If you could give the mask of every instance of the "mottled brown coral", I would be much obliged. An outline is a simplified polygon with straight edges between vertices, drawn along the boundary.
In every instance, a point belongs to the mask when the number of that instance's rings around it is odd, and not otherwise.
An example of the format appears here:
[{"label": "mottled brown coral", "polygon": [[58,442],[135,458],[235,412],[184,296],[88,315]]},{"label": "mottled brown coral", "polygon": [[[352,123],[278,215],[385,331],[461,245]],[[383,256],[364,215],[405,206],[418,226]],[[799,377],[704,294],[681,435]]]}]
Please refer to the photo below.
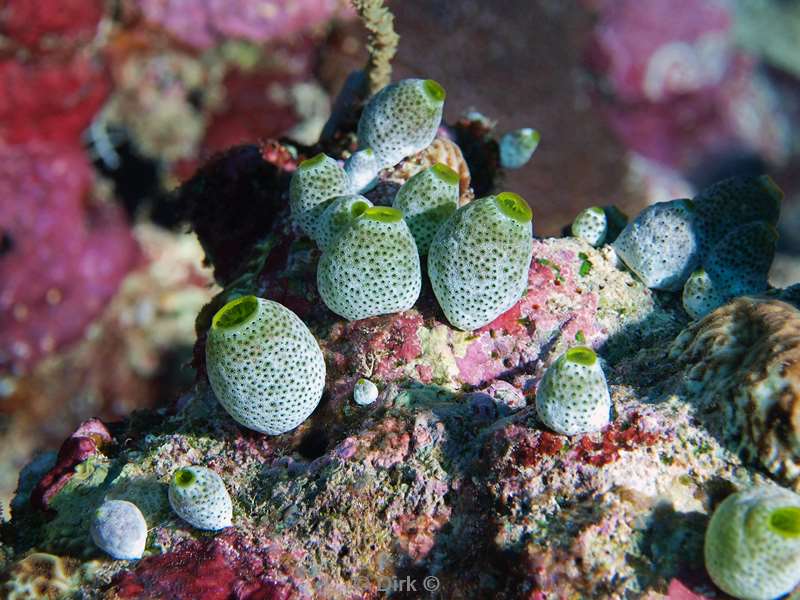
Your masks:
[{"label": "mottled brown coral", "polygon": [[674,342],[671,353],[686,369],[686,386],[694,400],[706,409],[717,410],[723,418],[721,432],[726,443],[731,444],[748,460],[759,463],[778,480],[800,491],[800,311],[788,304],[778,300],[742,297],[720,308],[704,319],[692,324]]},{"label": "mottled brown coral", "polygon": [[402,185],[414,175],[438,163],[443,163],[459,174],[460,205],[466,204],[473,198],[470,189],[471,179],[470,170],[459,146],[449,139],[442,137],[437,137],[428,147],[416,154],[405,159],[393,167],[384,170],[381,176],[382,180]]},{"label": "mottled brown coral", "polygon": [[80,573],[81,565],[80,561],[72,558],[61,557],[46,553],[33,553],[13,566],[9,574],[9,579],[0,591],[4,593],[4,598],[17,600],[28,599],[50,599],[54,600],[65,597],[80,579]]}]

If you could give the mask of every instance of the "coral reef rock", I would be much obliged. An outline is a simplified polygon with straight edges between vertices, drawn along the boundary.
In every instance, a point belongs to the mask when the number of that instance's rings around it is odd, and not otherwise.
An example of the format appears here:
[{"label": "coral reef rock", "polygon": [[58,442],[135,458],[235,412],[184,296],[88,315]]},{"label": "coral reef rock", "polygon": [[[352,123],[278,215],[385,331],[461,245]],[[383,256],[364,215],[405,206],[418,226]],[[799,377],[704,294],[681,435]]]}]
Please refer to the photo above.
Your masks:
[{"label": "coral reef rock", "polygon": [[[713,508],[730,493],[774,480],[797,487],[797,354],[800,317],[788,301],[800,300],[800,288],[767,292],[775,298],[740,298],[689,326],[678,295],[649,290],[624,269],[610,245],[595,248],[576,237],[524,240],[532,256],[514,305],[474,332],[450,327],[425,276],[408,310],[350,321],[338,317],[321,301],[316,279],[320,250],[294,226],[289,209],[289,179],[300,161],[321,151],[343,159],[337,148],[292,146],[274,140],[222,152],[181,187],[177,197],[224,289],[199,312],[194,353],[197,380],[171,407],[135,412],[126,420],[106,426],[98,420],[85,421],[56,454],[42,455],[23,470],[9,520],[0,526],[1,590],[11,596],[30,581],[37,561],[55,566],[35,572],[36,584],[68,597],[207,599],[379,598],[387,592],[414,589],[444,598],[648,598],[705,593],[713,585],[702,570],[704,533]],[[219,403],[208,382],[205,348],[214,313],[233,299],[250,295],[280,303],[300,317],[317,342],[325,362],[325,388],[318,406],[296,429],[268,437],[239,426]],[[598,431],[568,436],[547,431],[536,414],[536,394],[546,370],[575,345],[591,349],[608,383],[609,422]],[[171,511],[167,489],[176,468],[199,464],[219,475],[231,498],[232,525],[219,532],[199,532]],[[90,524],[96,507],[113,499],[135,503],[150,528],[142,559],[112,561],[90,542]],[[470,172],[456,143],[437,138],[428,148],[381,173],[377,190],[393,176],[404,181],[433,164],[444,162],[460,175],[462,201],[480,189]],[[369,405],[353,402],[356,385],[367,378],[379,393]],[[460,147],[495,146],[485,131],[470,141],[468,128],[458,134]],[[492,176],[484,174],[480,185],[494,189]],[[369,210],[386,215],[394,209],[377,206]]]}]

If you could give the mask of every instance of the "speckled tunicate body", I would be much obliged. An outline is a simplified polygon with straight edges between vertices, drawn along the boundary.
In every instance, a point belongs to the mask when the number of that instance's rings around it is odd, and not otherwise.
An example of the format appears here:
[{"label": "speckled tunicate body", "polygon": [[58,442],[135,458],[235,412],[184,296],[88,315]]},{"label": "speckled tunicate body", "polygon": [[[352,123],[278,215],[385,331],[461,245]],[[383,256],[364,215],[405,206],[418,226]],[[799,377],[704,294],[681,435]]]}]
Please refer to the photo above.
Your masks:
[{"label": "speckled tunicate body", "polygon": [[91,524],[90,532],[92,539],[97,546],[112,557],[119,560],[134,560],[142,557],[146,543],[147,533],[147,525],[143,515],[137,506],[131,502],[120,500],[107,500],[96,511]]},{"label": "speckled tunicate body", "polygon": [[292,218],[305,234],[313,238],[317,221],[327,204],[332,198],[350,193],[350,183],[347,175],[334,159],[320,153],[314,157],[302,162],[294,173],[290,183],[290,206]]},{"label": "speckled tunicate body", "polygon": [[763,292],[768,286],[768,273],[774,257],[778,235],[774,227],[766,222],[759,221],[742,225],[734,229],[713,247],[704,260],[704,267],[715,288],[725,300],[738,296]]},{"label": "speckled tunicate body", "polygon": [[438,228],[457,210],[459,201],[459,175],[444,164],[437,164],[415,175],[402,186],[394,199],[393,206],[403,212],[405,220],[415,240],[420,256],[427,255],[430,244]]},{"label": "speckled tunicate body", "polygon": [[601,208],[597,207],[591,207],[581,211],[574,220],[571,228],[572,236],[582,239],[594,247],[599,247],[605,240],[608,227],[605,211]]},{"label": "speckled tunicate body", "polygon": [[622,260],[642,281],[649,288],[672,291],[680,290],[690,275],[700,265],[700,251],[692,202],[685,199],[678,199],[654,204],[646,208],[622,231],[613,244],[616,253]]},{"label": "speckled tunicate body", "polygon": [[359,215],[367,208],[371,207],[372,203],[366,198],[360,195],[349,195],[337,197],[333,199],[319,217],[316,229],[315,239],[320,249],[325,250],[338,235]]},{"label": "speckled tunicate body", "polygon": [[537,390],[536,399],[536,407],[539,418],[547,427],[560,434],[569,435],[598,431],[609,423],[611,402],[606,379],[596,355],[591,349],[583,347],[573,347],[563,354],[548,368]]},{"label": "speckled tunicate body", "polygon": [[358,140],[360,148],[371,148],[380,160],[383,166],[392,166],[404,158],[425,148],[433,141],[441,121],[445,95],[444,89],[434,80],[407,79],[386,86],[370,99],[363,111],[358,126]]},{"label": "speckled tunicate body", "polygon": [[777,225],[783,193],[769,176],[737,176],[720,181],[702,190],[693,200],[696,217],[696,225],[703,255],[708,254],[712,248],[734,229],[742,225],[756,221],[763,221],[773,226]]},{"label": "speckled tunicate body", "polygon": [[704,269],[696,269],[689,278],[684,286],[682,294],[682,303],[684,308],[692,319],[696,319],[701,318],[723,304],[725,300],[723,296],[718,292],[714,284]]},{"label": "speckled tunicate body", "polygon": [[232,504],[230,496],[221,477],[215,472],[207,468],[198,466],[192,466],[179,469],[174,473],[170,483],[168,494],[170,505],[177,515],[194,527],[203,530],[218,530],[230,526],[232,522]]},{"label": "speckled tunicate body", "polygon": [[769,600],[787,593],[800,583],[800,496],[777,486],[764,486],[732,494],[721,503],[712,516],[706,532],[704,550],[706,568],[714,583],[727,593],[741,600]]},{"label": "speckled tunicate body", "polygon": [[369,191],[377,183],[377,176],[381,169],[381,163],[377,156],[371,148],[365,148],[354,153],[344,162],[344,170],[348,177],[350,184],[351,193],[358,194]]},{"label": "speckled tunicate body", "polygon": [[350,321],[379,315],[408,310],[418,298],[421,288],[421,272],[418,252],[412,235],[398,210],[386,207],[373,207],[367,209],[359,216],[334,240],[318,262],[317,281],[320,295],[328,308]]},{"label": "speckled tunicate body", "polygon": [[489,323],[515,304],[527,288],[528,274],[532,256],[532,214],[526,202],[516,194],[506,192],[476,200],[460,208],[439,228],[431,244],[428,259],[428,271],[434,292],[445,315],[452,325],[463,330],[473,330]]},{"label": "speckled tunicate body", "polygon": [[505,134],[501,137],[499,144],[501,167],[508,169],[517,169],[522,167],[530,160],[540,141],[540,134],[537,130],[529,128],[522,128]]},{"label": "speckled tunicate body", "polygon": [[272,435],[280,434],[295,428],[311,414],[321,398],[325,382],[325,364],[319,345],[304,323],[290,310],[275,302],[250,296],[230,301],[215,315],[206,343],[206,361],[209,381],[220,403],[235,420],[246,427]]},{"label": "speckled tunicate body", "polygon": [[356,383],[354,387],[353,397],[356,404],[363,406],[370,405],[376,401],[379,392],[377,386],[371,381],[367,379],[361,378]]}]

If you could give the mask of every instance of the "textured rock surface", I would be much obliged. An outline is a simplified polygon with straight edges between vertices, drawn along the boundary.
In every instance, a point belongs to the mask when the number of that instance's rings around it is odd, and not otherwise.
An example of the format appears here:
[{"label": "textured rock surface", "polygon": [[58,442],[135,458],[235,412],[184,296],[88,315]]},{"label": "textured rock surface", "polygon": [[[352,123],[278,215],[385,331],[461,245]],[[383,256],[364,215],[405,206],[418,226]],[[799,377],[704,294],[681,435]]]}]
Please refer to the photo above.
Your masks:
[{"label": "textured rock surface", "polygon": [[[449,328],[426,286],[415,309],[347,324],[320,305],[313,282],[318,253],[293,236],[286,205],[272,222],[273,245],[256,245],[266,256],[248,263],[254,271],[227,288],[258,292],[293,306],[319,339],[328,364],[327,392],[315,414],[291,434],[270,438],[239,428],[218,405],[203,379],[169,411],[140,413],[110,430],[111,442],[94,443],[81,463],[65,450],[52,478],[48,463],[25,471],[4,538],[13,550],[7,590],[23,584],[33,551],[71,557],[70,575],[45,575],[46,583],[105,597],[244,598],[379,597],[390,578],[437,576],[443,597],[610,597],[709,586],[696,572],[702,561],[702,533],[712,506],[734,486],[764,479],[718,439],[684,389],[682,368],[666,359],[670,342],[684,325],[685,317],[615,266],[610,248],[595,249],[575,238],[535,240],[527,294],[516,306],[483,329],[469,334]],[[612,423],[600,432],[570,438],[547,432],[536,418],[532,401],[542,372],[565,348],[579,343],[599,349],[612,391]],[[171,513],[165,492],[172,472],[181,464],[205,464],[222,476],[234,502],[234,526],[213,536],[196,532]],[[89,508],[107,497],[137,503],[151,528],[145,558],[136,564],[106,560],[88,541]],[[351,400],[358,378],[369,377],[381,390],[377,402],[361,408]],[[49,520],[29,500],[32,488],[48,500]],[[43,477],[61,485],[56,491],[37,483]],[[772,348],[763,347],[764,360],[774,360]]]},{"label": "textured rock surface", "polygon": [[[305,317],[321,341],[329,368],[328,394],[313,417],[293,433],[271,439],[236,427],[202,382],[169,412],[141,413],[113,430],[113,441],[96,447],[82,463],[64,462],[55,468],[72,474],[49,498],[50,521],[29,503],[29,493],[43,471],[31,470],[24,476],[4,538],[15,549],[6,589],[18,589],[30,576],[30,561],[71,564],[55,572],[37,571],[41,584],[113,598],[169,597],[174,598],[278,597],[287,598],[377,596],[390,578],[437,576],[443,597],[639,596],[697,584],[693,574],[702,562],[702,533],[711,507],[733,486],[761,480],[708,427],[701,407],[687,402],[681,370],[666,360],[667,343],[682,325],[679,313],[660,307],[649,292],[608,260],[609,253],[573,239],[536,241],[528,294],[514,309],[483,330],[470,335],[447,327],[427,291],[412,311],[350,323],[339,322],[312,301]],[[611,386],[614,421],[601,432],[569,438],[544,431],[529,403],[545,367],[577,338],[602,350]],[[165,493],[171,473],[178,464],[205,464],[222,475],[234,502],[234,527],[212,537],[197,533],[170,512]],[[136,502],[152,529],[145,558],[136,564],[107,561],[88,542],[89,507],[106,497]],[[365,408],[350,401],[354,384],[364,374],[382,389],[378,401]],[[303,260],[305,246],[295,242],[284,259],[266,269],[280,271]],[[302,269],[293,275],[295,290],[304,277]],[[763,347],[764,360],[774,360],[772,348]]]}]

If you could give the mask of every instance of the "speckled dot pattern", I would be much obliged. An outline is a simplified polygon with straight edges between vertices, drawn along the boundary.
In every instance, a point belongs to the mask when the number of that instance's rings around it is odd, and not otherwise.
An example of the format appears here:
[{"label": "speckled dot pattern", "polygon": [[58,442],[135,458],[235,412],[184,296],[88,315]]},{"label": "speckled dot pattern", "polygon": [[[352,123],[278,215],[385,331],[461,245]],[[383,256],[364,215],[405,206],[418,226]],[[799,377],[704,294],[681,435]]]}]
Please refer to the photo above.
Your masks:
[{"label": "speckled dot pattern", "polygon": [[321,154],[301,163],[293,175],[290,184],[290,208],[292,217],[296,225],[309,237],[313,237],[317,221],[327,204],[332,198],[350,193],[350,183],[347,175],[334,159]]},{"label": "speckled dot pattern", "polygon": [[734,229],[744,224],[756,221],[763,221],[773,226],[777,225],[783,193],[770,177],[765,176],[737,176],[720,181],[702,190],[694,199],[701,250],[704,255],[709,253],[712,248]]},{"label": "speckled dot pattern", "polygon": [[236,421],[248,428],[272,435],[277,435],[295,428],[311,414],[319,402],[325,386],[325,364],[319,345],[304,323],[290,310],[275,302],[259,298],[256,312],[250,320],[231,328],[211,327],[206,344],[206,360],[209,381],[219,402]]},{"label": "speckled dot pattern", "polygon": [[786,594],[800,582],[800,530],[776,528],[771,519],[779,510],[785,513],[794,509],[800,510],[800,496],[777,486],[769,485],[735,493],[724,500],[715,510],[706,532],[704,549],[706,569],[714,583],[725,592],[736,598],[752,600],[769,600]]},{"label": "speckled dot pattern", "polygon": [[519,169],[528,163],[538,146],[540,139],[540,133],[534,129],[528,128],[524,128],[509,132],[503,135],[499,144],[501,167],[508,169]]},{"label": "speckled dot pattern", "polygon": [[724,297],[716,290],[714,284],[704,269],[697,269],[689,278],[684,286],[682,294],[682,304],[687,313],[693,319],[698,319],[704,317],[715,309],[722,305],[725,301]]},{"label": "speckled dot pattern", "polygon": [[348,177],[350,184],[350,192],[353,194],[363,193],[372,189],[377,182],[377,176],[381,169],[381,163],[377,156],[371,148],[365,148],[354,153],[345,161],[344,170]]},{"label": "speckled dot pattern", "polygon": [[319,248],[323,250],[329,247],[334,238],[338,236],[358,215],[353,213],[353,208],[359,209],[363,203],[363,208],[371,207],[372,203],[362,195],[348,195],[334,198],[319,217],[316,228],[315,239]]},{"label": "speckled dot pattern", "polygon": [[379,315],[409,310],[418,298],[421,288],[421,272],[419,256],[413,237],[405,221],[385,222],[374,220],[365,213],[360,216],[333,241],[318,263],[317,278],[319,292],[326,306],[335,313],[349,320],[357,320]]},{"label": "speckled dot pattern", "polygon": [[193,527],[203,530],[219,530],[232,525],[232,504],[230,496],[222,479],[217,473],[207,468],[199,466],[191,466],[180,469],[174,473],[171,479],[168,493],[169,503],[176,514]]},{"label": "speckled dot pattern", "polygon": [[113,558],[120,560],[133,560],[141,558],[145,549],[147,534],[147,525],[143,515],[137,506],[131,502],[120,500],[107,500],[96,511],[90,527],[90,535],[97,546]]},{"label": "speckled dot pattern", "polygon": [[400,188],[393,203],[394,207],[401,210],[414,238],[421,256],[427,255],[432,240],[439,227],[457,210],[459,201],[459,175],[444,165],[437,164],[413,176]]},{"label": "speckled dot pattern", "polygon": [[692,202],[685,199],[679,199],[654,204],[646,208],[631,222],[625,227],[613,244],[616,253],[627,266],[649,288],[662,290],[677,291],[681,289],[690,275],[700,264],[700,253]]},{"label": "speckled dot pattern", "polygon": [[607,382],[598,359],[594,357],[592,364],[586,364],[570,358],[571,351],[595,354],[590,349],[578,348],[569,350],[560,356],[547,370],[537,390],[536,397],[536,406],[538,417],[549,429],[566,436],[598,431],[609,423],[611,403]]},{"label": "speckled dot pattern", "polygon": [[581,211],[576,217],[571,227],[572,236],[582,239],[594,247],[598,247],[602,245],[607,235],[608,225],[605,211],[599,207],[591,207]]},{"label": "speckled dot pattern", "polygon": [[428,273],[438,302],[451,325],[463,330],[474,330],[489,323],[514,305],[526,291],[532,254],[532,221],[521,222],[501,212],[494,195],[474,201],[458,209],[438,230],[431,244],[428,257]]},{"label": "speckled dot pattern", "polygon": [[774,258],[778,234],[773,226],[765,222],[752,222],[738,227],[733,230],[714,246],[704,261],[705,269],[714,286],[726,300],[734,297],[762,292],[768,288],[768,273]]},{"label": "speckled dot pattern", "polygon": [[387,86],[372,97],[364,109],[358,125],[358,140],[360,148],[371,148],[381,161],[382,166],[393,166],[404,158],[424,149],[433,141],[441,121],[444,102],[443,91],[441,98],[433,95],[426,89],[430,80],[414,79],[406,79]]}]

